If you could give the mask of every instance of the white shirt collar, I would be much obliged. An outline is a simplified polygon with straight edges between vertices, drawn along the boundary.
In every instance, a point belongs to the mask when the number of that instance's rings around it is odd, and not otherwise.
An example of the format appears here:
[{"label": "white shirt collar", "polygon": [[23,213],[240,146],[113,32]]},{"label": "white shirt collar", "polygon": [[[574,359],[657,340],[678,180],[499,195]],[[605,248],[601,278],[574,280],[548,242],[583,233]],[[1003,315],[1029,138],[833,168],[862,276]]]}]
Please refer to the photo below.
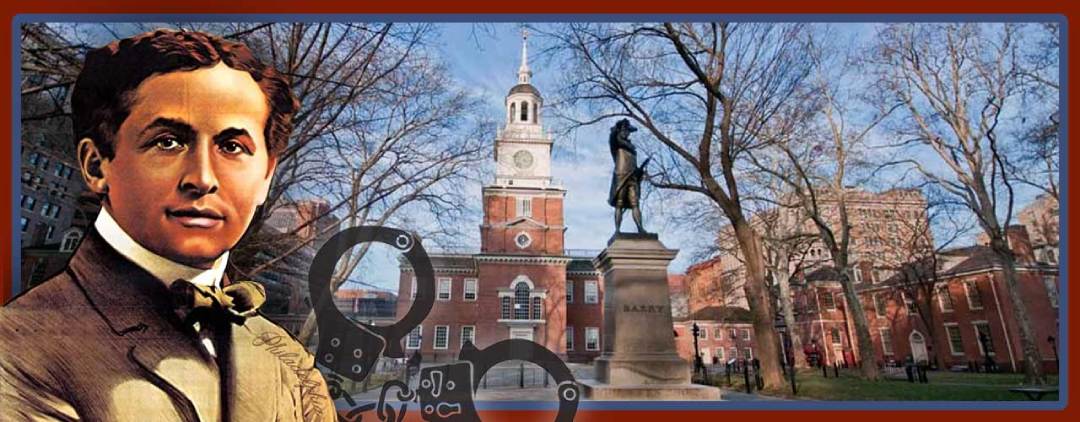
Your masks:
[{"label": "white shirt collar", "polygon": [[154,253],[139,244],[125,232],[103,206],[94,224],[96,229],[105,241],[119,253],[164,283],[169,284],[178,279],[184,279],[198,285],[209,286],[220,286],[229,255],[228,250],[216,260],[210,269],[203,269],[191,267],[168,259]]}]

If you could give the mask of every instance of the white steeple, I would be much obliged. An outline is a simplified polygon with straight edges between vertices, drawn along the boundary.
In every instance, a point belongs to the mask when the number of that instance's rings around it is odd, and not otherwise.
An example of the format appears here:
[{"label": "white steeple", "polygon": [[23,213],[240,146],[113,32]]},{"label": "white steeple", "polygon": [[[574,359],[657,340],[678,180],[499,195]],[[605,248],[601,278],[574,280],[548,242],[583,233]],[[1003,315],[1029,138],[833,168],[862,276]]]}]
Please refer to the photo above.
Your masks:
[{"label": "white steeple", "polygon": [[527,29],[522,28],[522,37],[523,41],[521,59],[521,64],[518,71],[518,84],[531,84],[530,80],[532,73],[528,65],[527,56],[527,42],[528,34]]},{"label": "white steeple", "polygon": [[536,87],[531,84],[532,72],[528,64],[527,42],[528,32],[522,27],[522,49],[517,84],[510,88],[505,100],[506,114],[505,126],[497,133],[495,144],[496,172],[496,185],[503,186],[538,188],[552,188],[551,167],[551,138],[544,132],[541,115],[544,100]]}]

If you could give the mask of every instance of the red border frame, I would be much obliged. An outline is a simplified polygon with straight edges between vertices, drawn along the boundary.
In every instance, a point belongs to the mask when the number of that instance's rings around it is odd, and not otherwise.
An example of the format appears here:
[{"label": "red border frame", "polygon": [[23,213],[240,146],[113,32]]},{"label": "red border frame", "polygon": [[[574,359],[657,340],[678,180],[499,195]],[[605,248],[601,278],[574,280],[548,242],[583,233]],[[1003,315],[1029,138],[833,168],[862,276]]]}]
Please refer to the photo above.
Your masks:
[{"label": "red border frame", "polygon": [[[395,3],[339,2],[325,0],[285,1],[276,0],[220,2],[201,0],[156,3],[143,0],[117,0],[88,4],[82,1],[44,1],[31,2],[17,1],[0,5],[5,17],[0,32],[0,57],[5,58],[0,68],[0,80],[6,84],[4,101],[0,101],[0,134],[5,136],[12,132],[11,103],[14,93],[11,86],[11,67],[6,58],[12,57],[12,20],[16,14],[120,14],[124,13],[185,14],[248,14],[255,10],[261,14],[318,14],[353,13],[410,14],[419,11],[436,14],[469,14],[481,21],[486,14],[612,14],[694,13],[739,14],[928,14],[1061,14],[1069,21],[1080,14],[1078,5],[1044,0],[1003,1],[999,0],[915,0],[886,2],[841,0],[794,1],[790,0],[714,2],[676,0],[652,1],[630,0],[588,3],[580,0],[503,1],[499,2],[466,1],[404,0]],[[973,418],[983,422],[1006,421],[1025,416],[1018,411],[973,411],[802,411],[794,412],[742,411],[677,411],[677,417],[698,420],[721,418],[741,419],[766,417],[807,419],[834,422],[865,420],[906,422],[913,417]],[[12,282],[10,227],[12,204],[8,203],[0,211],[0,304],[9,299]],[[591,411],[579,411],[577,421],[614,420],[628,421],[661,419],[673,411]],[[553,418],[554,411],[484,411],[484,420],[547,421]],[[1080,30],[1074,27],[1068,34],[1068,80],[1078,81]],[[0,149],[0,198],[11,198],[11,145]],[[1076,420],[1076,389],[1070,387],[1068,401],[1072,405],[1064,411],[1038,412],[1039,421]],[[1067,348],[1071,362],[1079,363],[1076,345],[1080,324],[1069,325],[1069,343]],[[1069,100],[1069,122],[1080,122],[1080,107],[1070,95]],[[1080,162],[1080,147],[1072,147],[1067,161],[1074,163]],[[1068,185],[1068,197],[1077,197],[1080,182]],[[1070,247],[1067,263],[1080,259],[1080,252]],[[1076,288],[1070,290],[1069,303],[1080,303]],[[1067,238],[1077,236],[1080,228],[1070,223]],[[1076,380],[1078,364],[1070,365],[1069,380]],[[1080,213],[1076,207],[1070,207],[1068,218]],[[1066,167],[1067,176],[1071,181],[1074,171]]]}]

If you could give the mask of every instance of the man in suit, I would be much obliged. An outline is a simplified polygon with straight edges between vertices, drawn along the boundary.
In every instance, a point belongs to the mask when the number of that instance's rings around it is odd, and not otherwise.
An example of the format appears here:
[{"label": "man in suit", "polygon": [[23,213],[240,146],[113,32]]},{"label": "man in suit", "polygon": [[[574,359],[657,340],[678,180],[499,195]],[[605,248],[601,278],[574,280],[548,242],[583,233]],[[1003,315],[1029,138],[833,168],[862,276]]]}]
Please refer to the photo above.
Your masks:
[{"label": "man in suit", "polygon": [[268,192],[277,157],[286,146],[297,104],[283,75],[257,61],[244,45],[201,33],[162,30],[115,42],[89,53],[72,95],[73,122],[81,171],[89,189],[102,197],[103,208],[93,227],[73,255],[65,270],[0,308],[0,420],[203,421],[335,421],[334,405],[309,353],[285,331],[256,312],[264,296],[261,286],[250,282],[231,282],[223,275],[231,248],[239,241]]}]

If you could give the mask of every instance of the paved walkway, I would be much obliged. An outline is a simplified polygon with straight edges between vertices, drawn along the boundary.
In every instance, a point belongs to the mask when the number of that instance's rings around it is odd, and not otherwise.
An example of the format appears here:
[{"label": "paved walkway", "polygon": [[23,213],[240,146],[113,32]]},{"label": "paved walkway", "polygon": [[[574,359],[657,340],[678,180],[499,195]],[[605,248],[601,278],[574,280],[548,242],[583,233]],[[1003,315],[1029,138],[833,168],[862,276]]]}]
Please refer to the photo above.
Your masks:
[{"label": "paved walkway", "polygon": [[757,394],[748,394],[743,391],[737,391],[733,390],[721,389],[721,400],[728,401],[787,401],[793,399]]}]

